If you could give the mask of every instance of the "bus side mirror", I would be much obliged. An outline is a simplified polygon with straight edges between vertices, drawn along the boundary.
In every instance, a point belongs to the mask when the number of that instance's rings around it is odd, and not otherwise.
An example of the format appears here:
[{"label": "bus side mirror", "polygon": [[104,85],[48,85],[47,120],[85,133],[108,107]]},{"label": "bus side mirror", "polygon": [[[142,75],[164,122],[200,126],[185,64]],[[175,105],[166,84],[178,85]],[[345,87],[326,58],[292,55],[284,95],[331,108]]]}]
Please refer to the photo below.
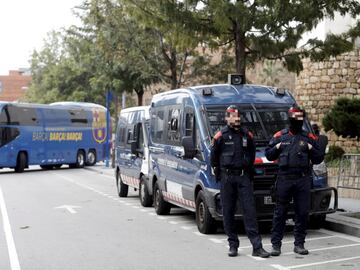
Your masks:
[{"label": "bus side mirror", "polygon": [[184,149],[184,158],[187,159],[192,159],[196,154],[196,150],[194,144],[194,142],[192,136],[184,136],[182,139],[182,145]]},{"label": "bus side mirror", "polygon": [[325,155],[326,148],[328,143],[328,139],[326,135],[319,135],[318,140],[319,147],[323,154],[324,153]]}]

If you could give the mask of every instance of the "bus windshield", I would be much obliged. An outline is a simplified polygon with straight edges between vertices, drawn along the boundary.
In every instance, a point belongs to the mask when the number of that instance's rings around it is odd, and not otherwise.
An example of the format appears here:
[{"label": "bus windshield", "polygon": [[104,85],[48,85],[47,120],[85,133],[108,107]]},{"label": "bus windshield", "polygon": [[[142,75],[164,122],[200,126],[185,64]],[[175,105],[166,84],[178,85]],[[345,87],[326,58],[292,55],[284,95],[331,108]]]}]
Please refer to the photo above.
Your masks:
[{"label": "bus windshield", "polygon": [[[253,107],[243,107],[239,106],[241,113],[241,120],[242,126],[246,128],[254,134],[254,138],[257,144],[267,143],[273,135],[275,133],[278,131],[288,127],[288,120],[287,107],[279,108],[260,108],[255,110]],[[213,137],[217,131],[218,131],[226,125],[225,118],[225,113],[226,107],[220,108],[219,107],[215,108],[207,107],[206,110],[207,115],[209,132],[211,137]]]}]

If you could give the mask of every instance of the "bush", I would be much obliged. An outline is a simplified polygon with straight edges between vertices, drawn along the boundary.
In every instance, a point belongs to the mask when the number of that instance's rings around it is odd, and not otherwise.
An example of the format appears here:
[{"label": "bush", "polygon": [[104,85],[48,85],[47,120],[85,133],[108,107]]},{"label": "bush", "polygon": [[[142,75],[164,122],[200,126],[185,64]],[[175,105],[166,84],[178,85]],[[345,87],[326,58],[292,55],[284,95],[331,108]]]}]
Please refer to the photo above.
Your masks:
[{"label": "bush", "polygon": [[360,99],[351,99],[342,97],[337,100],[330,110],[325,116],[322,121],[326,131],[332,130],[339,136],[354,138],[358,138],[359,141],[360,133]]},{"label": "bush", "polygon": [[345,152],[342,147],[337,146],[333,145],[329,147],[329,151],[328,152],[325,156],[325,162],[332,162],[336,160],[340,161],[339,160],[341,159]]}]

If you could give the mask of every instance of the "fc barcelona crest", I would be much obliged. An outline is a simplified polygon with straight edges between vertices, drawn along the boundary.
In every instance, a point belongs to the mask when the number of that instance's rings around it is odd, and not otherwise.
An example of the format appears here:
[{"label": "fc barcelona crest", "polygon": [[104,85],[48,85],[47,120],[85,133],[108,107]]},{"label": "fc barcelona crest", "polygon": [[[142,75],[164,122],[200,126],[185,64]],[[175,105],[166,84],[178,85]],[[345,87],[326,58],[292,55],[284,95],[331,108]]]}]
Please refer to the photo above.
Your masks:
[{"label": "fc barcelona crest", "polygon": [[107,133],[106,128],[106,111],[99,108],[94,108],[92,111],[93,116],[92,129],[93,136],[94,140],[98,143],[102,143],[105,141]]}]

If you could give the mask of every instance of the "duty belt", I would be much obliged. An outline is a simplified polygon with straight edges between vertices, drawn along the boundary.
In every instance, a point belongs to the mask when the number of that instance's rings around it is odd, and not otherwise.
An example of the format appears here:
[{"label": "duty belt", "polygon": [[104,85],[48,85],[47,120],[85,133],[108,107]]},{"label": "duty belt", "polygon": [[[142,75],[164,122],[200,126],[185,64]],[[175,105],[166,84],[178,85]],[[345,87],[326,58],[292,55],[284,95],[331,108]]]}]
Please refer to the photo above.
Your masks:
[{"label": "duty belt", "polygon": [[232,175],[243,176],[245,172],[243,169],[225,169],[224,172],[230,175]]}]

